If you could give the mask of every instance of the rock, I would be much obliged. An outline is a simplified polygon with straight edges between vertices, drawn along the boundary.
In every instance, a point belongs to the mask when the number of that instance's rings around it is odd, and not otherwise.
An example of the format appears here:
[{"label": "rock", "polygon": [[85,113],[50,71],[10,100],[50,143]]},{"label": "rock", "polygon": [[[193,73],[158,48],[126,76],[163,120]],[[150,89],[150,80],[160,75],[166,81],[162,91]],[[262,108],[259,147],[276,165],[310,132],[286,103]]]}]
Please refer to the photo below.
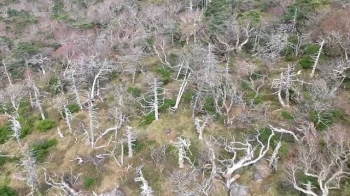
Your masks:
[{"label": "rock", "polygon": [[113,189],[112,191],[105,193],[104,193],[101,195],[99,196],[126,196],[126,194],[124,192],[117,188]]},{"label": "rock", "polygon": [[268,162],[264,160],[262,160],[258,162],[255,167],[256,169],[255,174],[254,172],[253,177],[254,181],[261,181],[271,175],[272,170],[271,169],[268,165]]},{"label": "rock", "polygon": [[250,193],[250,189],[246,186],[240,185],[236,183],[233,183],[230,188],[230,196],[248,196]]}]

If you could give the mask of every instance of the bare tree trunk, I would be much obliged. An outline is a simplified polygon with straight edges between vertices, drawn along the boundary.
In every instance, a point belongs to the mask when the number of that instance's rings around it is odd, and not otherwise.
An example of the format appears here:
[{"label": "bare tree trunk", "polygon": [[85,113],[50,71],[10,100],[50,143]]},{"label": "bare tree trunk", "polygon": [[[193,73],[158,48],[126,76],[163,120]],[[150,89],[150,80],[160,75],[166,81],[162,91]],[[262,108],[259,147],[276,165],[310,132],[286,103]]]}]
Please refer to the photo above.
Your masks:
[{"label": "bare tree trunk", "polygon": [[158,120],[159,119],[158,108],[158,89],[156,83],[157,85],[157,80],[155,77],[154,81],[154,85],[155,83],[153,91],[154,95],[154,101],[153,105],[154,104],[155,120]]},{"label": "bare tree trunk", "polygon": [[310,78],[313,78],[314,76],[315,71],[320,57],[324,43],[324,42],[323,38],[321,42],[319,45],[320,47],[316,57],[315,56],[315,60],[310,76]]},{"label": "bare tree trunk", "polygon": [[39,110],[41,115],[41,117],[44,121],[46,119],[45,116],[42,106],[40,102],[39,95],[39,89],[35,86],[34,82],[32,82],[33,92],[34,90],[35,103]]}]

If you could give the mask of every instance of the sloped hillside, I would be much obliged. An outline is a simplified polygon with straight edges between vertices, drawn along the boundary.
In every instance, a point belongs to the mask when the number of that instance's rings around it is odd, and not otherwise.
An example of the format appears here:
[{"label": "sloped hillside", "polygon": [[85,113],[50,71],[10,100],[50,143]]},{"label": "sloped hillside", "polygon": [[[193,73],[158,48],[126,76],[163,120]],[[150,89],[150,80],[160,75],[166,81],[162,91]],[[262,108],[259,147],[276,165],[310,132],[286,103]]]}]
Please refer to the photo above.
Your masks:
[{"label": "sloped hillside", "polygon": [[350,196],[350,161],[350,63],[349,59],[350,41],[350,4],[345,0],[1,0],[0,8],[0,196],[34,195],[111,196],[135,195],[150,196],[297,196],[301,195],[324,196]]}]

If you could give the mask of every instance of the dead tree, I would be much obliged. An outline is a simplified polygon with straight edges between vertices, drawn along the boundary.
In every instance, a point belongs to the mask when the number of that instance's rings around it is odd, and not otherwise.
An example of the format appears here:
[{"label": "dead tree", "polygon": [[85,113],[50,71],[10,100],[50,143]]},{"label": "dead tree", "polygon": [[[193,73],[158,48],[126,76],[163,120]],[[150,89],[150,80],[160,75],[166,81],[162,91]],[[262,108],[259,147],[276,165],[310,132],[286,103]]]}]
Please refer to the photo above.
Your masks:
[{"label": "dead tree", "polygon": [[136,177],[134,179],[135,182],[140,182],[143,184],[140,186],[141,190],[141,196],[152,196],[154,195],[153,192],[152,188],[149,186],[148,182],[144,177],[142,171],[143,165],[142,165],[136,168]]},{"label": "dead tree", "polygon": [[11,124],[11,128],[13,132],[12,137],[16,138],[17,141],[20,147],[22,147],[20,140],[20,139],[22,132],[22,128],[20,123],[16,118],[16,117],[9,115],[10,120]]},{"label": "dead tree", "polygon": [[43,75],[47,74],[46,73],[45,68],[50,61],[51,60],[47,57],[43,57],[43,55],[42,54],[38,54],[33,56],[32,55],[31,59],[27,60],[27,63],[36,67],[40,67],[39,68],[42,72]]},{"label": "dead tree", "polygon": [[96,145],[97,141],[95,140],[96,132],[98,131],[99,125],[99,119],[98,112],[97,112],[93,101],[90,99],[88,103],[88,107],[89,125],[89,130],[85,130],[85,134],[87,135],[87,140],[90,147],[96,147]]},{"label": "dead tree", "polygon": [[115,70],[116,67],[113,62],[107,59],[101,60],[95,57],[89,57],[84,63],[83,59],[81,62],[82,66],[87,68],[86,73],[88,75],[87,77],[90,82],[89,87],[90,93],[89,97],[91,100],[95,100],[95,96],[99,94],[100,89],[99,88],[99,81],[105,79],[106,79],[107,75],[108,74]]},{"label": "dead tree", "polygon": [[134,83],[136,78],[136,73],[140,71],[142,72],[143,71],[143,67],[141,61],[142,59],[145,55],[142,47],[135,47],[133,48],[127,49],[122,51],[123,54],[119,57],[119,64],[123,65],[122,66],[122,72],[128,72],[132,74],[132,83]]},{"label": "dead tree", "polygon": [[[14,114],[13,114],[17,119],[19,116],[18,112],[20,104],[20,103],[24,96],[26,96],[26,92],[25,85],[20,83],[12,84],[12,83],[8,85],[4,91],[0,92],[1,93],[0,98],[0,102],[5,105],[9,102],[14,110]],[[6,109],[8,108],[3,108]]]},{"label": "dead tree", "polygon": [[[277,89],[277,92],[276,92],[279,101],[283,108],[284,107],[289,107],[290,95],[290,90],[294,89],[293,88],[293,84],[296,82],[301,82],[295,77],[300,74],[300,71],[297,73],[294,72],[294,67],[293,67],[289,65],[288,66],[284,72],[281,72],[280,77],[272,81],[272,85],[271,88]],[[282,92],[283,93],[285,94],[285,98],[283,100],[282,96]]]},{"label": "dead tree", "polygon": [[203,132],[208,123],[210,122],[211,118],[209,116],[205,116],[202,121],[200,118],[196,117],[194,123],[195,126],[198,134],[199,134],[199,138],[197,139],[202,140],[203,140]]},{"label": "dead tree", "polygon": [[184,168],[184,161],[185,159],[189,161],[190,164],[192,164],[192,162],[188,156],[187,155],[188,152],[191,153],[190,148],[191,143],[190,139],[182,137],[177,137],[178,141],[176,142],[171,141],[172,144],[177,148],[178,154],[178,160],[179,168]]},{"label": "dead tree", "polygon": [[62,94],[53,99],[53,108],[54,108],[59,111],[60,114],[62,118],[64,118],[66,123],[68,127],[69,132],[71,133],[73,132],[72,128],[71,121],[73,117],[69,109],[68,108],[68,101],[65,95],[63,94]]},{"label": "dead tree", "polygon": [[30,187],[31,191],[31,193],[27,195],[35,195],[39,187],[39,177],[36,170],[37,170],[36,160],[35,159],[31,150],[26,147],[25,146],[23,153],[23,157],[21,161],[20,166],[22,166],[24,170],[24,177],[28,186]]},{"label": "dead tree", "polygon": [[222,83],[222,84],[212,88],[211,91],[212,96],[214,100],[214,104],[216,112],[216,113],[225,117],[225,124],[227,125],[231,125],[232,123],[233,118],[231,113],[232,111],[233,106],[240,104],[245,105],[245,101],[243,99],[243,95],[231,81],[227,80]]},{"label": "dead tree", "polygon": [[172,191],[178,196],[189,196],[193,195],[200,196],[206,195],[208,194],[204,194],[205,187],[203,185],[205,184],[199,180],[201,177],[200,171],[196,169],[192,169],[190,170],[176,170],[171,173],[169,178],[171,182],[172,186]]},{"label": "dead tree", "polygon": [[314,57],[313,55],[314,64],[312,68],[312,70],[310,74],[310,78],[313,78],[314,74],[320,58],[322,51],[325,41],[322,38],[319,44],[319,49],[316,55]]},{"label": "dead tree", "polygon": [[135,145],[132,143],[136,141],[136,137],[135,133],[134,133],[131,131],[132,127],[128,126],[127,127],[127,132],[124,134],[125,138],[126,143],[127,141],[128,149],[128,157],[131,157],[129,158],[133,157],[133,146]]},{"label": "dead tree", "polygon": [[85,83],[85,78],[83,73],[79,71],[79,70],[76,64],[73,64],[72,67],[67,70],[64,74],[65,80],[67,80],[69,84],[68,87],[68,93],[74,95],[75,102],[79,107],[81,111],[83,108],[81,101],[81,90]]},{"label": "dead tree", "polygon": [[[232,140],[227,140],[227,138],[212,138],[207,142],[206,146],[208,147],[210,154],[210,160],[206,167],[211,168],[211,175],[213,179],[219,175],[223,177],[224,182],[225,186],[229,189],[234,182],[241,176],[239,174],[235,174],[238,170],[245,167],[256,163],[260,160],[263,159],[269,150],[271,145],[270,142],[272,138],[275,134],[273,129],[267,140],[267,142],[265,145],[260,139],[260,133],[258,130],[256,135],[252,138],[245,137],[245,139],[243,142],[237,141],[233,137]],[[227,153],[232,154],[232,158],[225,159],[219,160],[220,155],[219,154],[220,150],[223,150]]]},{"label": "dead tree", "polygon": [[153,113],[154,111],[155,120],[158,120],[159,118],[159,109],[164,103],[164,98],[165,91],[164,93],[164,88],[161,87],[161,83],[157,81],[157,78],[154,78],[154,80],[150,85],[149,91],[146,94],[146,98],[143,94],[142,96],[144,104],[140,102],[139,102],[141,105],[146,111],[146,115],[149,115]]},{"label": "dead tree", "polygon": [[161,171],[164,169],[164,166],[166,158],[166,152],[167,148],[166,145],[161,145],[160,147],[156,148],[152,147],[151,149],[151,153],[150,155],[156,167]]},{"label": "dead tree", "polygon": [[71,182],[64,178],[64,175],[60,176],[55,173],[53,173],[50,175],[47,174],[45,170],[44,175],[45,183],[52,187],[49,189],[56,189],[60,195],[62,194],[76,196],[83,196],[83,194],[81,192],[77,191],[72,188],[72,184],[73,184],[78,180],[79,176],[79,174],[76,178],[76,176],[71,177],[74,179],[70,179],[74,182]]},{"label": "dead tree", "polygon": [[[341,188],[341,180],[350,176],[350,172],[348,163],[350,155],[350,143],[347,134],[340,128],[325,132],[320,138],[305,137],[303,143],[297,147],[296,153],[297,157],[291,160],[287,167],[287,172],[295,189],[305,194],[315,196],[328,196],[330,190]],[[317,186],[309,181],[305,183],[301,183],[298,179],[300,175],[316,180],[319,191],[315,190]]]},{"label": "dead tree", "polygon": [[279,157],[278,158],[279,149],[280,149],[282,145],[281,141],[279,141],[276,146],[269,160],[269,166],[272,170],[273,169],[277,170],[277,165]]},{"label": "dead tree", "polygon": [[[182,75],[184,76],[182,80],[179,81],[182,81],[179,91],[177,96],[175,105],[170,109],[174,111],[175,111],[178,109],[181,99],[182,96],[185,91],[185,89],[188,83],[189,77],[191,76],[191,72],[189,67],[189,63],[188,60],[184,59],[180,64],[179,66],[179,70],[177,76],[176,75],[176,80],[179,80],[180,75]],[[186,71],[183,71],[184,70]]]},{"label": "dead tree", "polygon": [[[27,84],[32,91],[34,95],[34,102],[36,107],[38,108],[42,119],[44,120],[46,119],[45,116],[43,108],[41,103],[40,96],[40,92],[38,88],[35,83],[34,79],[32,78],[32,74],[30,69],[29,68],[27,60],[26,62],[26,76]],[[31,96],[31,93],[30,94]]]}]

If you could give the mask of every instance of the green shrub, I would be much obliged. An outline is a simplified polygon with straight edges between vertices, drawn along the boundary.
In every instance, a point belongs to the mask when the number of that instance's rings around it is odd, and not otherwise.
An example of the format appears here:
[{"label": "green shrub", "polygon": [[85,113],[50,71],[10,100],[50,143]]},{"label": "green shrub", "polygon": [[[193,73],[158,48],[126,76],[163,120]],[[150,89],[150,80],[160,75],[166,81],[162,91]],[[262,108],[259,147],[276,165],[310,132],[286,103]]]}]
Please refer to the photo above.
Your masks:
[{"label": "green shrub", "polygon": [[18,119],[18,120],[20,123],[22,128],[21,131],[21,138],[23,138],[33,132],[35,126],[34,126],[36,121],[39,119],[36,117],[31,116],[31,117],[20,116]]},{"label": "green shrub", "polygon": [[69,104],[67,107],[69,111],[73,114],[74,113],[76,113],[80,111],[80,108],[78,104]]},{"label": "green shrub", "polygon": [[155,119],[155,115],[153,111],[152,113],[148,114],[149,115],[142,116],[140,123],[140,125],[148,125],[152,123]]},{"label": "green shrub", "polygon": [[155,72],[161,75],[163,80],[163,83],[164,85],[170,82],[172,70],[170,68],[164,67],[165,68],[161,67],[156,69],[155,68]]},{"label": "green shrub", "polygon": [[47,156],[49,152],[49,148],[54,146],[57,145],[57,140],[55,139],[51,139],[53,140],[46,140],[33,144],[31,147],[33,154],[33,155],[36,159],[39,162],[43,162],[46,157]]},{"label": "green shrub", "polygon": [[112,71],[109,75],[109,79],[110,81],[114,80],[118,78],[118,73],[116,71]]},{"label": "green shrub", "polygon": [[84,187],[86,188],[90,188],[96,185],[96,179],[91,177],[86,177],[84,180]]},{"label": "green shrub", "polygon": [[320,112],[314,111],[310,111],[309,113],[311,121],[314,123],[317,130],[324,130],[328,128],[329,126],[333,124],[333,116],[332,112],[328,111]]},{"label": "green shrub", "polygon": [[8,139],[10,139],[12,132],[10,125],[10,123],[8,123],[5,125],[0,127],[0,144],[4,144]]},{"label": "green shrub", "polygon": [[216,109],[214,103],[214,99],[212,97],[209,97],[205,98],[205,100],[204,109],[208,112],[212,114],[215,114],[216,113]]},{"label": "green shrub", "polygon": [[137,140],[132,144],[134,144],[133,148],[135,152],[142,152],[140,151],[146,147],[145,143],[139,140]]},{"label": "green shrub", "polygon": [[20,56],[20,57],[24,55],[25,54],[33,55],[34,54],[40,51],[40,49],[32,43],[28,42],[19,42],[17,45],[17,46],[14,52],[15,52],[16,56]]},{"label": "green shrub", "polygon": [[44,132],[45,132],[55,127],[56,126],[56,122],[49,119],[44,119],[46,120],[41,120],[37,123],[36,127],[39,131]]},{"label": "green shrub", "polygon": [[163,112],[167,110],[168,108],[172,107],[176,104],[176,100],[174,99],[164,99],[164,103],[159,109],[159,111]]},{"label": "green shrub", "polygon": [[[0,156],[0,169],[2,165],[3,166],[8,160],[8,157],[4,156]],[[0,154],[1,155],[5,155],[7,154],[1,153]]]},{"label": "green shrub", "polygon": [[63,91],[63,87],[60,80],[58,80],[60,79],[56,77],[52,77],[49,81],[49,82],[48,86],[50,91],[52,95],[56,95],[61,92]]},{"label": "green shrub", "polygon": [[299,61],[299,65],[304,69],[308,69],[312,68],[312,67],[314,63],[314,61],[312,57],[308,55],[306,56],[301,57],[301,59]]},{"label": "green shrub", "polygon": [[305,53],[303,54],[313,55],[317,53],[318,53],[319,47],[319,45],[315,44],[311,43],[313,44],[308,44],[305,48],[303,52]]},{"label": "green shrub", "polygon": [[127,92],[131,94],[135,97],[137,97],[141,96],[141,89],[137,87],[129,87],[127,90]]},{"label": "green shrub", "polygon": [[25,115],[25,114],[30,112],[31,110],[30,102],[28,101],[21,101],[19,107],[18,111],[19,115]]},{"label": "green shrub", "polygon": [[11,187],[7,186],[0,186],[0,196],[18,196],[18,195]]},{"label": "green shrub", "polygon": [[194,93],[194,92],[189,90],[189,91],[184,92],[182,98],[185,102],[190,102],[195,94]]},{"label": "green shrub", "polygon": [[179,58],[179,56],[173,53],[170,53],[169,58],[169,62],[172,66],[176,66]]}]

